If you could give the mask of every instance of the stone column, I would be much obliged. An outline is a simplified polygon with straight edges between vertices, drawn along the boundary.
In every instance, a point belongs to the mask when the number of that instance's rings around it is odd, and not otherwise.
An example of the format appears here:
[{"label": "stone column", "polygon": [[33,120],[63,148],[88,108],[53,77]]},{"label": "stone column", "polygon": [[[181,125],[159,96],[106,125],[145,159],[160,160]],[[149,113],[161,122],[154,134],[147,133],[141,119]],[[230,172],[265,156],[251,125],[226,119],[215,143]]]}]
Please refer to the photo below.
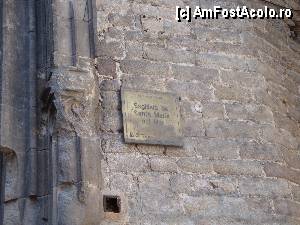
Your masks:
[{"label": "stone column", "polygon": [[58,224],[69,225],[83,224],[90,225],[99,224],[100,184],[100,156],[97,150],[98,143],[97,132],[97,117],[98,97],[97,79],[94,75],[94,63],[93,0],[59,1],[53,0],[39,1],[31,0],[23,1],[13,0],[11,1],[1,1],[0,6],[0,52],[0,166],[1,170],[0,187],[0,225],[13,225]]},{"label": "stone column", "polygon": [[1,31],[0,44],[0,141],[1,167],[1,192],[0,224],[10,225],[33,224],[36,218],[35,217],[38,205],[36,197],[36,184],[35,167],[36,145],[35,130],[36,126],[35,75],[35,24],[34,5],[32,0],[22,1],[13,0],[11,1],[1,1],[0,10],[0,27]]},{"label": "stone column", "polygon": [[51,133],[52,138],[51,149],[51,161],[52,211],[52,224],[77,225],[86,224],[90,225],[99,224],[100,218],[100,161],[101,159],[97,149],[99,144],[97,136],[98,112],[98,95],[97,78],[94,72],[94,61],[93,10],[92,1],[81,0],[71,1],[53,1],[53,62],[51,72],[51,77],[47,84],[53,97],[53,104],[56,110],[55,119]]}]

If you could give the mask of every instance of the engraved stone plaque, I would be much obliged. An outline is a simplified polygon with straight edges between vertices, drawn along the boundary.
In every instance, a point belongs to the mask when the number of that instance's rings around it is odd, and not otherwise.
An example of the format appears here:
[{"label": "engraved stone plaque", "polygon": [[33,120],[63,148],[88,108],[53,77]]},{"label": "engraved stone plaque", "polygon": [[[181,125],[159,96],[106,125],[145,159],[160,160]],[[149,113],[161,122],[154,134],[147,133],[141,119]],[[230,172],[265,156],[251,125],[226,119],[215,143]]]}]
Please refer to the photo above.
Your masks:
[{"label": "engraved stone plaque", "polygon": [[135,143],[154,144],[165,145],[182,146],[183,144],[181,125],[179,102],[179,98],[170,93],[166,93],[147,91],[138,90],[122,89],[121,93],[124,130],[125,143]]}]

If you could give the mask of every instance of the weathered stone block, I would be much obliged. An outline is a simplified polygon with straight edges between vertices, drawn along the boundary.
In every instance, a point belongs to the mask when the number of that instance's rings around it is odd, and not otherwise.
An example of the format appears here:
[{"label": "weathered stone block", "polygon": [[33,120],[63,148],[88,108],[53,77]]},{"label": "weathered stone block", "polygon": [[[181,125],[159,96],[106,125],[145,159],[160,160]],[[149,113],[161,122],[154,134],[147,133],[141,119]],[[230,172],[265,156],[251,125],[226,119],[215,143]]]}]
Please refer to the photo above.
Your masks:
[{"label": "weathered stone block", "polygon": [[213,99],[213,90],[208,87],[208,86],[201,82],[188,82],[176,80],[169,80],[166,85],[168,90],[178,93],[179,95],[187,97],[192,100],[203,100],[207,101]]},{"label": "weathered stone block", "polygon": [[178,35],[185,35],[187,36],[192,34],[193,32],[193,28],[191,24],[187,23],[179,23],[176,21],[172,19],[173,20],[168,20],[164,21],[164,24],[165,34],[169,36]]},{"label": "weathered stone block", "polygon": [[285,103],[284,99],[279,98],[273,95],[268,89],[264,88],[259,88],[257,89],[253,89],[253,93],[255,100],[256,103],[265,105],[271,109],[272,111],[276,111],[284,113],[288,112],[287,111],[287,106]]},{"label": "weathered stone block", "polygon": [[199,53],[201,54],[197,54],[196,61],[196,65],[212,68],[227,69],[243,71],[249,71],[249,66],[247,62],[247,60],[234,56],[235,57],[230,56],[212,53]]},{"label": "weathered stone block", "polygon": [[192,175],[188,174],[177,174],[170,177],[170,183],[171,189],[173,192],[180,193],[184,193],[189,194],[193,192],[194,192],[205,189],[204,188],[207,183],[208,182],[204,181],[197,176]]},{"label": "weathered stone block", "polygon": [[103,91],[116,91],[120,90],[121,84],[119,80],[103,80],[102,82],[101,80],[100,86],[100,90]]},{"label": "weathered stone block", "polygon": [[111,59],[99,58],[97,60],[97,70],[100,75],[110,76],[114,78],[116,77],[116,62]]},{"label": "weathered stone block", "polygon": [[124,37],[124,33],[122,29],[119,27],[108,27],[107,29],[103,31],[104,40],[105,39],[113,41],[120,41],[120,42],[122,41]]},{"label": "weathered stone block", "polygon": [[126,30],[124,35],[125,41],[133,41],[137,42],[137,44],[141,45],[141,43],[137,41],[142,41],[144,36],[142,31],[138,30],[128,30],[127,32]]},{"label": "weathered stone block", "polygon": [[200,160],[196,158],[182,158],[177,161],[178,168],[179,167],[182,171],[186,172],[190,172],[200,174],[207,174],[212,172],[213,170],[212,162],[204,160]]},{"label": "weathered stone block", "polygon": [[[109,185],[110,185],[112,190],[116,190],[121,191],[125,193],[130,193],[133,195],[137,195],[138,193],[138,184],[136,181],[134,176],[121,173],[110,173],[108,177],[109,181]],[[131,210],[131,208],[128,209]]]},{"label": "weathered stone block", "polygon": [[180,35],[172,36],[170,35],[165,41],[167,47],[178,49],[183,49],[191,51],[195,51],[195,47],[197,42],[197,40],[193,38],[190,37],[192,36]]},{"label": "weathered stone block", "polygon": [[299,215],[300,203],[295,202],[290,200],[275,200],[274,203],[275,208],[275,212],[278,214],[287,215],[285,216],[290,216],[294,217],[299,218]]},{"label": "weathered stone block", "polygon": [[299,177],[300,172],[298,170],[294,170],[278,164],[272,163],[266,163],[264,167],[264,170],[267,176],[270,177],[276,177],[285,179],[295,183],[300,184],[300,175]]},{"label": "weathered stone block", "polygon": [[101,148],[103,152],[108,153],[126,153],[133,152],[136,150],[134,146],[132,145],[124,145],[123,134],[117,134],[105,133],[107,134],[103,134],[101,141]]},{"label": "weathered stone block", "polygon": [[224,119],[225,112],[223,104],[218,102],[203,102],[202,105],[202,113],[204,118],[207,119]]},{"label": "weathered stone block", "polygon": [[227,86],[221,85],[214,85],[215,90],[214,93],[217,99],[221,100],[225,100],[241,102],[245,103],[253,101],[253,95],[251,90],[246,88],[240,87],[242,86],[232,85]]},{"label": "weathered stone block", "polygon": [[144,46],[143,51],[144,49],[143,57],[150,60],[164,62],[183,63],[191,64],[195,64],[195,55],[194,53],[190,51],[180,50],[169,49],[163,48],[159,48],[156,46],[146,45],[148,46]]},{"label": "weathered stone block", "polygon": [[111,111],[100,115],[100,122],[101,120],[100,128],[104,130],[104,131],[119,132],[123,129],[123,124],[121,111],[117,110],[111,110]]},{"label": "weathered stone block", "polygon": [[239,145],[236,141],[224,139],[214,138],[199,137],[195,137],[191,139],[190,138],[188,142],[187,140],[186,148],[189,149],[194,150],[194,154],[200,157],[207,159],[238,159],[239,157]]},{"label": "weathered stone block", "polygon": [[248,120],[260,123],[270,123],[270,124],[274,123],[273,115],[272,111],[268,108],[262,105],[246,104],[235,103],[233,104],[225,104],[225,107],[226,113],[229,119],[238,120]]},{"label": "weathered stone block", "polygon": [[202,115],[202,106],[200,101],[190,101],[187,99],[181,99],[181,112],[184,117],[201,117]]},{"label": "weathered stone block", "polygon": [[151,157],[149,161],[151,170],[161,172],[177,172],[178,169],[177,168],[176,160],[168,157]]},{"label": "weathered stone block", "polygon": [[108,16],[108,20],[113,26],[120,27],[133,27],[134,25],[134,16],[132,15],[123,15],[112,13],[111,12]]},{"label": "weathered stone block", "polygon": [[[189,137],[204,136],[205,132],[203,125],[203,122],[201,118],[194,117],[192,118],[184,118],[183,121],[182,130],[183,128],[183,134],[185,137]],[[197,124],[197,126],[194,125]]]},{"label": "weathered stone block", "polygon": [[143,156],[136,154],[113,154],[111,153],[107,155],[107,161],[109,169],[112,172],[143,172],[148,171],[150,170],[148,162],[148,159],[144,156]]},{"label": "weathered stone block", "polygon": [[252,200],[243,198],[212,196],[202,196],[196,197],[184,196],[184,206],[189,214],[201,216],[202,215],[208,218],[213,218],[217,215],[223,218],[238,218],[243,220],[254,221],[257,223],[263,222],[267,218],[271,217],[267,215],[271,212],[271,208],[270,203],[259,199],[254,199]]},{"label": "weathered stone block", "polygon": [[213,164],[213,170],[217,173],[223,175],[241,175],[258,176],[262,176],[264,175],[263,171],[263,167],[261,163],[257,162],[249,161],[236,160],[234,161],[214,161]]},{"label": "weathered stone block", "polygon": [[262,144],[255,141],[250,140],[248,141],[242,142],[240,145],[240,155],[242,159],[248,159],[265,160],[269,160],[276,161],[280,162],[283,161],[281,152],[280,151],[280,146],[276,145],[277,144],[268,143]]},{"label": "weathered stone block", "polygon": [[22,183],[21,179],[24,166],[24,159],[25,159],[23,154],[20,154],[16,155],[16,153],[7,151],[10,149],[8,149],[4,150],[9,152],[2,153],[1,169],[1,171],[3,167],[4,172],[1,173],[2,188],[1,195],[2,193],[1,200],[4,202],[2,203],[6,202],[15,201],[22,196],[22,188],[20,187]]},{"label": "weathered stone block", "polygon": [[195,153],[191,146],[189,146],[189,145],[191,138],[186,137],[183,139],[183,143],[184,141],[183,147],[178,147],[170,146],[166,147],[165,151],[163,151],[163,155],[164,154],[170,157],[182,157],[195,156]]},{"label": "weathered stone block", "polygon": [[167,76],[168,74],[169,69],[167,65],[162,63],[156,63],[143,60],[135,61],[137,60],[123,60],[122,62],[121,60],[120,67],[121,71],[127,74],[136,75],[149,75],[163,77]]},{"label": "weathered stone block", "polygon": [[215,178],[210,178],[208,179],[209,191],[207,192],[221,195],[233,195],[237,193],[238,191],[238,184],[236,180],[231,178],[221,178],[217,177]]},{"label": "weathered stone block", "polygon": [[143,59],[143,44],[138,42],[126,42],[125,44],[126,54],[126,58],[124,59],[130,59],[130,60],[134,59],[139,60]]},{"label": "weathered stone block", "polygon": [[125,55],[125,51],[124,46],[121,42],[113,41],[109,42],[105,41],[100,41],[97,45],[97,55],[100,56],[105,56],[110,57],[115,59],[119,59],[124,57]]},{"label": "weathered stone block", "polygon": [[19,202],[17,199],[16,201],[12,201],[7,203],[3,205],[3,213],[4,211],[3,220],[3,224],[8,225],[20,225],[22,224],[20,212],[18,205],[19,207]]},{"label": "weathered stone block", "polygon": [[83,213],[84,215],[83,207],[77,198],[77,190],[75,186],[71,185],[66,189],[60,190],[58,194],[58,211],[60,212],[58,215],[58,223],[61,224],[71,224],[78,225],[82,223],[83,221]]},{"label": "weathered stone block", "polygon": [[101,106],[102,106],[104,110],[109,110],[107,111],[114,110],[121,110],[121,97],[120,92],[112,91],[105,91],[101,92],[102,101],[101,102]]},{"label": "weathered stone block", "polygon": [[78,141],[76,136],[58,136],[57,140],[58,162],[59,173],[58,174],[58,182],[61,183],[75,183],[79,181],[77,175],[77,170],[79,155],[77,154],[81,154],[77,151],[79,150]]},{"label": "weathered stone block", "polygon": [[[24,117],[23,112],[24,114],[24,110],[16,108],[6,104],[2,104],[0,105],[1,111],[1,128],[0,132],[1,136],[0,144],[2,148],[7,148],[20,153],[26,148],[26,132],[25,134],[26,129],[25,127],[26,123],[23,122]],[[9,95],[9,93],[5,93],[4,95]],[[15,121],[19,121],[19,123],[13,122]]]},{"label": "weathered stone block", "polygon": [[151,36],[156,37],[158,32],[163,32],[164,30],[164,24],[161,18],[153,17],[154,16],[143,15],[141,18],[142,27],[143,31],[149,33]]},{"label": "weathered stone block", "polygon": [[273,114],[274,116],[274,120],[277,127],[288,131],[294,136],[299,136],[299,129],[298,122],[289,117],[289,116],[281,114],[281,113],[274,112]]},{"label": "weathered stone block", "polygon": [[206,29],[198,29],[195,31],[195,35],[196,35],[198,40],[209,42],[216,42],[235,43],[239,43],[241,42],[240,38],[240,34],[238,32],[230,31],[221,31],[217,29],[208,29],[204,28]]},{"label": "weathered stone block", "polygon": [[136,148],[139,153],[149,155],[165,155],[166,153],[166,148],[169,148],[165,146],[155,145],[147,145],[139,144],[141,145],[137,145]]},{"label": "weathered stone block", "polygon": [[291,186],[293,197],[294,200],[300,202],[300,186],[298,185],[299,186],[295,185],[291,185]]},{"label": "weathered stone block", "polygon": [[172,191],[186,195],[195,196],[201,195],[205,193],[207,194],[226,195],[231,195],[237,193],[237,182],[234,178],[230,178],[210,177],[206,178],[201,175],[176,174],[170,178],[170,182]]},{"label": "weathered stone block", "polygon": [[280,179],[257,178],[246,178],[244,179],[240,179],[239,182],[239,190],[242,195],[257,196],[265,196],[274,198],[279,197],[289,197],[291,193],[288,182],[284,180]]},{"label": "weathered stone block", "polygon": [[206,121],[204,122],[206,129],[206,135],[207,137],[211,137],[218,138],[216,137],[227,138],[254,138],[254,139],[258,138],[259,134],[259,126],[258,126],[254,124],[242,121],[231,121],[217,120],[215,121]]},{"label": "weathered stone block", "polygon": [[[178,199],[174,198],[174,194],[170,191],[170,185],[169,181],[170,177],[168,174],[145,174],[139,177],[140,196],[142,196],[141,201],[143,211],[153,212],[151,216],[143,213],[146,217],[151,217],[155,216],[162,217],[160,216],[169,217],[173,217],[179,214],[183,214],[183,210]],[[161,185],[157,186],[158,182]],[[157,206],[160,205],[160,207]]]},{"label": "weathered stone block", "polygon": [[264,40],[279,50],[283,50],[284,48],[284,44],[285,44],[280,38],[279,39],[277,35],[273,35],[272,37],[267,36],[267,33],[263,32],[259,29],[255,28],[255,33],[254,31],[255,35],[256,35],[260,38]]},{"label": "weathered stone block", "polygon": [[209,84],[213,82],[218,80],[219,76],[218,70],[213,69],[209,69],[200,67],[192,66],[172,65],[172,73],[175,79],[182,80],[190,81],[193,80],[197,80],[207,84]]},{"label": "weathered stone block", "polygon": [[275,128],[272,126],[264,126],[261,128],[262,132],[261,137],[262,139],[271,143],[276,143],[282,145],[287,148],[293,149],[297,149],[299,145],[299,140],[290,133],[289,131],[281,129]]},{"label": "weathered stone block", "polygon": [[123,79],[122,87],[132,89],[146,90],[163,91],[161,92],[165,91],[165,80],[161,78],[158,77],[160,76],[148,76],[137,75],[133,76],[124,76]]},{"label": "weathered stone block", "polygon": [[288,166],[292,168],[299,169],[300,169],[300,155],[298,151],[292,150],[283,149],[282,151],[284,159]]},{"label": "weathered stone block", "polygon": [[97,200],[96,200],[99,196],[98,192],[100,189],[99,185],[101,184],[101,180],[102,178],[100,172],[100,166],[99,162],[103,157],[101,153],[99,151],[99,138],[96,136],[88,136],[86,137],[80,137],[80,156],[81,162],[79,167],[81,167],[82,173],[81,171],[82,180],[86,192],[89,192],[87,199],[90,199],[90,201],[93,201],[93,195],[94,195],[95,200],[94,204]]},{"label": "weathered stone block", "polygon": [[261,75],[256,73],[251,73],[236,71],[232,70],[232,71],[225,70],[221,70],[220,73],[221,80],[223,84],[229,85],[233,83],[238,83],[236,84],[243,86],[241,87],[251,88],[256,89],[254,88],[262,87],[262,88],[266,86],[264,76]]},{"label": "weathered stone block", "polygon": [[225,196],[222,200],[221,207],[219,207],[218,215],[222,216],[223,217],[227,217],[243,219],[247,221],[252,221],[255,223],[253,224],[258,224],[262,223],[267,220],[271,220],[273,219],[273,215],[271,215],[272,210],[271,206],[270,201],[266,201],[265,199],[253,198],[245,198],[227,197]]},{"label": "weathered stone block", "polygon": [[236,44],[220,42],[213,42],[197,41],[195,45],[196,48],[198,53],[213,53],[231,55],[242,56],[253,57],[258,55],[257,50],[255,49],[248,48],[240,44]]},{"label": "weathered stone block", "polygon": [[218,213],[218,208],[220,208],[220,197],[218,196],[204,196],[196,197],[183,195],[183,206],[188,214],[193,216],[197,215],[201,215],[205,214],[207,216],[211,216]]},{"label": "weathered stone block", "polygon": [[69,19],[67,18],[62,18],[58,16],[56,17],[54,17],[54,23],[53,27],[55,27],[54,32],[55,45],[54,46],[54,51],[56,51],[60,54],[63,54],[71,56],[72,48],[71,35],[70,30],[71,24]]}]

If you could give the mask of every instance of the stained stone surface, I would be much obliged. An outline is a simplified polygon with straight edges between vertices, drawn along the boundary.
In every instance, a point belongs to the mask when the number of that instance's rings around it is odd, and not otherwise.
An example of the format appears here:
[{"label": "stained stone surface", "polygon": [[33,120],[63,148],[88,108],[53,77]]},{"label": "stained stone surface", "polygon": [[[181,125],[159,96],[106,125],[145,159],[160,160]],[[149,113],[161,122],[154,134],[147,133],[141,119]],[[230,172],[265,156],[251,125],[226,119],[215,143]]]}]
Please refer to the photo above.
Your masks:
[{"label": "stained stone surface", "polygon": [[[156,224],[205,225],[300,225],[300,131],[299,127],[300,111],[300,67],[299,18],[300,2],[295,0],[231,0],[227,1],[211,0],[134,0],[65,0],[29,1],[10,0],[0,2],[0,215],[0,225],[152,225]],[[125,143],[121,103],[121,88],[138,89],[176,94],[180,99],[183,140],[183,147]],[[190,23],[175,21],[175,5],[210,7],[217,5],[230,8],[241,4],[256,8],[266,5],[270,7],[291,7],[295,9],[293,20],[197,20]],[[104,212],[104,196],[119,196],[121,213]]]}]

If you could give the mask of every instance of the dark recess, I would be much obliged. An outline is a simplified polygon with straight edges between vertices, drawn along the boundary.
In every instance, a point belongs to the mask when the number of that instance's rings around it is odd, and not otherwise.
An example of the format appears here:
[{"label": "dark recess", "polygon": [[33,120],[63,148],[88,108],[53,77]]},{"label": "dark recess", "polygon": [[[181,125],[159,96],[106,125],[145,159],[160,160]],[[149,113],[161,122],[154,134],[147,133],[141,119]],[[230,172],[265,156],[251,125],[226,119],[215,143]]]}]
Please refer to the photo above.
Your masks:
[{"label": "dark recess", "polygon": [[119,196],[103,196],[103,202],[104,212],[108,212],[119,213],[121,212],[121,200]]}]

